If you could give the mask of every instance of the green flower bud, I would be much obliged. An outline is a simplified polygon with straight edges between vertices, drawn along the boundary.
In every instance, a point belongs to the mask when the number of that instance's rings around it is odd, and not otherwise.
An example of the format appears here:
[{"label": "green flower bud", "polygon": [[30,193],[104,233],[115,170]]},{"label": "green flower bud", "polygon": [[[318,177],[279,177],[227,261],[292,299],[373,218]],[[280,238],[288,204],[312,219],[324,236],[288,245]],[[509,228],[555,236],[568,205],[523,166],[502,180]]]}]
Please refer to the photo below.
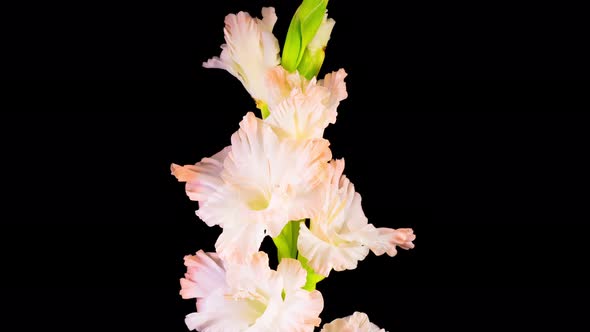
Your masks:
[{"label": "green flower bud", "polygon": [[298,67],[303,57],[307,47],[314,38],[325,18],[328,0],[304,0],[295,13],[289,27],[283,48],[281,64],[288,72],[294,72]]},{"label": "green flower bud", "polygon": [[328,19],[326,14],[316,34],[307,47],[299,64],[297,69],[301,75],[308,79],[317,76],[323,63],[325,56],[325,49],[330,38],[330,34],[336,22],[332,19]]}]

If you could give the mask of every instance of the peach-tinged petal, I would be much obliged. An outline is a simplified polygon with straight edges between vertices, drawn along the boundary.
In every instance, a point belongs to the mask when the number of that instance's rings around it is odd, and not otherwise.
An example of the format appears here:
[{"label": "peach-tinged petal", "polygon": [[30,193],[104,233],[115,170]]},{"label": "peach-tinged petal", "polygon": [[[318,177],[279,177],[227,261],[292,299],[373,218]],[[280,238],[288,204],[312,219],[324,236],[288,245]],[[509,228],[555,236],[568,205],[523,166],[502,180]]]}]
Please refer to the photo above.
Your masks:
[{"label": "peach-tinged petal", "polygon": [[[304,224],[301,224],[297,247],[302,256],[308,259],[308,264],[313,268],[316,273],[327,277],[332,269],[338,271],[355,269],[360,261],[364,259],[369,254],[369,249],[358,242],[345,242],[341,243],[333,242],[328,242],[312,233]],[[338,240],[334,237],[329,240]]]},{"label": "peach-tinged petal", "polygon": [[203,158],[201,161],[194,165],[181,166],[174,164],[171,165],[171,173],[181,182],[186,182],[186,193],[189,198],[194,201],[204,202],[224,184],[220,176],[223,167],[223,162],[232,147],[226,147],[216,154],[209,158]]},{"label": "peach-tinged petal", "polygon": [[412,229],[408,228],[393,229],[389,228],[376,228],[377,233],[373,239],[369,239],[367,242],[373,252],[378,256],[386,253],[393,258],[397,253],[396,246],[406,250],[414,248],[412,241],[414,241],[416,237]]},{"label": "peach-tinged petal", "polygon": [[283,278],[284,288],[287,293],[303,287],[306,283],[307,271],[302,267],[300,262],[294,259],[289,258],[285,258],[281,260],[281,261],[277,269],[278,274]]},{"label": "peach-tinged petal", "polygon": [[342,318],[336,319],[329,323],[325,324],[320,332],[387,332],[383,329],[381,329],[376,325],[370,322],[368,317],[365,313],[359,312],[355,312],[353,315]]},{"label": "peach-tinged petal", "polygon": [[285,69],[279,66],[268,72],[267,77],[267,89],[269,93],[268,109],[270,114],[264,121],[269,123],[281,139],[290,139],[300,141],[323,137],[324,131],[327,126],[335,123],[337,116],[337,108],[341,100],[347,97],[345,81],[346,74],[344,70],[328,74],[323,80],[318,81],[314,78],[307,80],[297,72],[287,73]]},{"label": "peach-tinged petal", "polygon": [[339,69],[338,71],[327,74],[324,79],[319,81],[317,84],[326,88],[330,91],[330,96],[326,103],[326,107],[330,109],[336,109],[341,101],[347,98],[348,96],[346,88],[346,84],[344,80],[346,78],[347,74],[344,69]]},{"label": "peach-tinged petal", "polygon": [[228,300],[224,295],[224,290],[218,289],[209,296],[203,299],[199,299],[198,311],[190,314],[186,316],[185,322],[189,330],[194,330],[204,332],[246,331],[250,325],[256,321],[257,312],[251,308],[246,301]]},{"label": "peach-tinged petal", "polygon": [[258,251],[265,235],[265,225],[258,223],[247,223],[235,223],[230,226],[224,227],[222,232],[215,244],[216,250],[222,258],[229,260],[241,261]]},{"label": "peach-tinged petal", "polygon": [[329,90],[320,86],[315,86],[306,94],[295,91],[287,98],[277,105],[269,108],[271,114],[266,120],[275,130],[280,137],[298,140],[304,140],[323,137],[324,130],[330,123],[334,123],[336,116],[335,110],[328,109],[324,106],[323,101],[329,98]]},{"label": "peach-tinged petal", "polygon": [[284,310],[279,318],[275,322],[276,329],[269,331],[289,331],[312,332],[314,331],[314,327],[318,327],[321,322],[319,315],[323,309],[324,304],[322,294],[316,290],[310,292],[300,289],[286,295],[284,302]]},{"label": "peach-tinged petal", "polygon": [[185,277],[180,279],[181,287],[180,294],[184,299],[206,297],[214,290],[225,287],[225,270],[222,262],[216,253],[206,253],[201,249],[194,255],[188,255],[184,257],[184,263],[187,268],[187,272],[185,273]]},{"label": "peach-tinged petal", "polygon": [[236,289],[242,291],[255,290],[257,286],[256,285],[262,280],[269,280],[275,272],[270,269],[268,255],[264,252],[260,251],[239,260],[231,259],[227,260],[228,270],[226,277],[229,288]]}]

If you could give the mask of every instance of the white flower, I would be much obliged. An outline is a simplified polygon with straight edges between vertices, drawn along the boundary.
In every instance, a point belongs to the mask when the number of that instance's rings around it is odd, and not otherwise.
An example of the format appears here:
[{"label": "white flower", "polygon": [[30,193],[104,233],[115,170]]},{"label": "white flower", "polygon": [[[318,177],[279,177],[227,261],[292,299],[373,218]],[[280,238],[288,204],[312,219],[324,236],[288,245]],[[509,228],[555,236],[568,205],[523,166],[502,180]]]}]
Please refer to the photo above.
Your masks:
[{"label": "white flower", "polygon": [[358,312],[354,312],[353,315],[342,318],[336,319],[329,323],[325,324],[320,332],[387,332],[383,329],[381,329],[376,325],[370,322],[368,316],[364,313]]},{"label": "white flower", "polygon": [[231,138],[231,149],[224,160],[222,169],[215,182],[219,184],[200,205],[197,215],[209,225],[218,225],[224,228],[216,243],[217,252],[224,258],[231,256],[237,259],[242,259],[258,251],[260,244],[266,234],[276,238],[288,221],[306,217],[309,213],[306,202],[297,197],[309,192],[326,180],[328,162],[331,157],[328,141],[321,139],[299,142],[291,140],[281,140],[268,124],[257,118],[252,113],[248,113],[240,124],[240,128]]},{"label": "white flower", "polygon": [[344,165],[344,160],[330,161],[330,180],[323,186],[319,187],[321,200],[310,219],[310,229],[303,223],[301,223],[298,241],[298,249],[302,256],[309,260],[309,264],[319,275],[328,276],[331,269],[338,271],[356,268],[358,261],[363,260],[371,250],[377,255],[387,254],[393,256],[397,253],[396,245],[406,249],[413,248],[412,241],[416,238],[411,229],[404,229],[376,228],[369,223],[361,207],[361,196],[355,192],[353,184],[343,175]]},{"label": "white flower", "polygon": [[225,22],[224,35],[226,43],[221,46],[222,50],[220,57],[215,57],[202,64],[206,68],[215,68],[224,69],[240,80],[248,92],[258,103],[268,100],[265,78],[269,70],[279,65],[280,61],[279,54],[280,49],[278,41],[271,32],[277,20],[274,8],[265,6],[262,10],[262,20],[252,17],[246,12],[226,15]]},{"label": "white flower", "polygon": [[329,92],[326,88],[316,85],[305,94],[297,90],[293,90],[292,94],[282,102],[277,105],[270,108],[270,115],[266,120],[280,137],[285,138],[299,140],[305,140],[323,137],[324,130],[330,123],[334,123],[336,119],[336,110],[326,108],[322,101],[329,99]]},{"label": "white flower", "polygon": [[[282,102],[295,96],[301,96],[308,97],[315,94],[321,94],[322,98],[319,100],[323,108],[321,112],[325,112],[329,122],[333,124],[336,120],[336,110],[340,102],[348,96],[344,79],[346,78],[347,74],[343,68],[339,70],[325,75],[324,79],[318,81],[315,77],[309,80],[302,76],[296,71],[292,73],[287,72],[282,66],[277,66],[268,72],[266,79],[268,94],[268,98],[267,102],[271,115]],[[324,92],[319,92],[316,90],[324,90]]]},{"label": "white flower", "polygon": [[286,139],[293,139],[301,141],[323,137],[324,131],[327,126],[335,123],[337,115],[337,108],[341,100],[347,98],[346,86],[344,80],[346,73],[342,69],[337,72],[327,74],[323,80],[318,81],[314,78],[308,81],[297,73],[288,73],[280,66],[270,71],[268,78],[269,88],[271,98],[268,104],[270,115],[265,119],[280,137]]},{"label": "white flower", "polygon": [[[305,283],[307,273],[295,259],[283,259],[275,272],[269,268],[267,254],[259,251],[242,263],[224,262],[222,276],[218,274],[220,265],[209,259],[206,254],[202,253],[189,259],[192,265],[188,268],[199,269],[191,273],[199,276],[192,288],[209,289],[197,298],[197,312],[188,314],[185,321],[189,329],[205,332],[243,331],[256,332],[293,331],[312,332],[315,326],[319,326],[320,321],[319,315],[323,308],[323,299],[321,293],[314,291],[309,292],[301,288]],[[212,278],[205,275],[213,270],[214,278],[221,278],[222,282],[215,285],[208,284],[211,288],[198,284],[203,280],[206,284]]]}]

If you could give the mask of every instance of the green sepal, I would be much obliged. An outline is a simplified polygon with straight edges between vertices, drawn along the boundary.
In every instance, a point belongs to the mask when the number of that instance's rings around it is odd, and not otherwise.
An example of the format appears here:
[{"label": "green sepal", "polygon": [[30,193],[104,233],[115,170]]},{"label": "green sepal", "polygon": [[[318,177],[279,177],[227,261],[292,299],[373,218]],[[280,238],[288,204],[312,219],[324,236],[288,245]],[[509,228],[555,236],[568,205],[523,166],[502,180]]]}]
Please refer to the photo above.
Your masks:
[{"label": "green sepal", "polygon": [[304,54],[302,59],[297,68],[298,72],[307,79],[310,80],[314,77],[318,75],[322,65],[325,58],[325,51],[320,49],[320,50],[313,52],[307,47]]},{"label": "green sepal", "polygon": [[256,105],[259,110],[260,108],[262,120],[263,119],[267,118],[270,114],[268,106],[268,104],[264,102],[260,101],[256,101]]}]

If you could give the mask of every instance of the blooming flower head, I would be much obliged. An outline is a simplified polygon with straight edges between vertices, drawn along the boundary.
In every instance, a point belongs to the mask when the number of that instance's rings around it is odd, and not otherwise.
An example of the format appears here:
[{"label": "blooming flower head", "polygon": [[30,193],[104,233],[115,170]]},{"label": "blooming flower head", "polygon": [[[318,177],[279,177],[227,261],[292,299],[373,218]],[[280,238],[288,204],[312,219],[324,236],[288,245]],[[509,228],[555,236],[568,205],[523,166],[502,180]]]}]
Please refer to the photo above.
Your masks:
[{"label": "blooming flower head", "polygon": [[334,124],[337,116],[337,108],[341,100],[347,98],[346,86],[344,80],[346,74],[343,69],[333,73],[327,74],[323,80],[318,81],[314,78],[308,81],[297,73],[288,73],[280,66],[269,72],[268,82],[271,99],[269,103],[269,110],[270,114],[266,121],[273,126],[281,137],[303,140],[323,137],[324,129],[330,124]]},{"label": "blooming flower head", "polygon": [[194,256],[187,256],[184,261],[187,266],[187,278],[181,281],[183,297],[197,298],[197,312],[188,314],[185,321],[189,329],[206,332],[229,331],[267,332],[276,331],[311,331],[320,324],[319,315],[323,308],[323,298],[319,291],[306,291],[301,288],[305,283],[307,273],[295,259],[283,259],[275,271],[270,269],[267,255],[263,252],[258,252],[242,262],[238,263],[219,260],[214,254],[200,251]]},{"label": "blooming flower head", "polygon": [[413,248],[413,241],[415,237],[411,229],[403,229],[377,228],[369,223],[361,207],[361,196],[355,192],[354,185],[343,175],[344,165],[343,159],[330,162],[330,180],[324,186],[319,187],[321,200],[318,207],[310,219],[310,225],[309,229],[303,222],[301,225],[298,244],[298,249],[303,256],[309,260],[309,265],[319,274],[327,277],[331,269],[338,271],[356,268],[358,261],[363,260],[371,250],[377,255],[387,254],[393,256],[397,253],[396,246],[406,249]]},{"label": "blooming flower head", "polygon": [[274,8],[265,6],[262,10],[262,19],[253,18],[246,12],[226,15],[224,33],[226,43],[221,46],[222,50],[220,57],[214,57],[203,64],[204,68],[214,68],[225,69],[239,80],[254,99],[259,103],[268,100],[265,78],[268,71],[280,64],[278,39],[271,32],[277,20]]},{"label": "blooming flower head", "polygon": [[336,319],[329,323],[325,324],[320,332],[387,332],[383,329],[381,329],[376,325],[370,322],[368,316],[364,313],[358,312],[354,312],[353,315],[342,318]]},{"label": "blooming flower head", "polygon": [[277,236],[288,221],[304,217],[308,214],[306,204],[297,197],[309,192],[324,181],[327,175],[327,162],[331,157],[328,141],[321,139],[300,142],[292,140],[281,140],[268,124],[248,113],[240,124],[240,128],[231,138],[232,145],[211,158],[205,159],[195,166],[173,166],[174,174],[181,180],[187,181],[187,195],[199,200],[200,205],[197,214],[208,226],[218,225],[222,227],[223,231],[216,244],[217,253],[225,257],[231,256],[239,260],[257,252],[265,235]]}]

